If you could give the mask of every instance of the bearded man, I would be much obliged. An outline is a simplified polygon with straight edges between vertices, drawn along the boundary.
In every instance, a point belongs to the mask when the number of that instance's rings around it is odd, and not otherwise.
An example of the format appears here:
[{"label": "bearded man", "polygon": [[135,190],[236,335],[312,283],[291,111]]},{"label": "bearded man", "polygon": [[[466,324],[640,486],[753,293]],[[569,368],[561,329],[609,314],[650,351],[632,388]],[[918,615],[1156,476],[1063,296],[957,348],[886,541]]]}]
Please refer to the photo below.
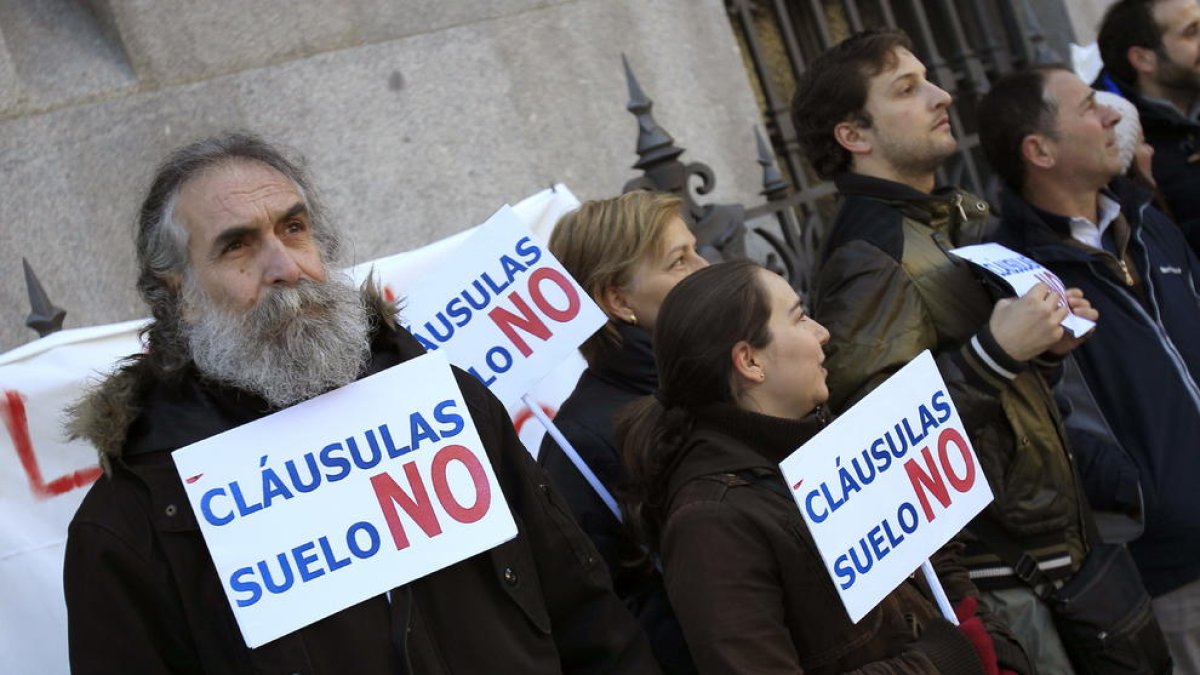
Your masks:
[{"label": "bearded man", "polygon": [[1200,254],[1200,4],[1195,0],[1118,0],[1106,11],[1097,39],[1105,66],[1104,71],[1093,86],[1120,93],[1137,107],[1146,141],[1154,148],[1152,171],[1172,216],[1183,231],[1194,251]]},{"label": "bearded man", "polygon": [[253,650],[245,646],[169,453],[405,361],[423,352],[412,336],[397,326],[394,309],[368,286],[359,294],[331,264],[338,260],[342,239],[329,223],[303,170],[274,148],[251,135],[225,134],[178,149],[159,169],[141,209],[137,232],[138,288],[155,318],[145,331],[147,350],[130,358],[74,408],[70,431],[96,445],[107,474],[92,487],[69,527],[64,576],[72,672],[271,673],[491,673],[658,672],[643,635],[612,590],[605,567],[519,441],[502,405],[475,378],[455,373],[520,533],[511,541],[351,607]]}]

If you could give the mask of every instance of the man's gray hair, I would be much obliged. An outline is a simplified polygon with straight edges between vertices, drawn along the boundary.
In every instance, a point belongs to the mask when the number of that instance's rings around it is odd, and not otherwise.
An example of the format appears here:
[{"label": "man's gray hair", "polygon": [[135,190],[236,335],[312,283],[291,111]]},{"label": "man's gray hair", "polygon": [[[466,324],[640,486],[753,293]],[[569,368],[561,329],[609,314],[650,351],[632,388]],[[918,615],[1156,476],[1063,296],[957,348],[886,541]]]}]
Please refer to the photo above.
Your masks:
[{"label": "man's gray hair", "polygon": [[315,190],[301,164],[289,159],[278,149],[255,135],[239,132],[227,132],[189,144],[175,151],[159,167],[139,213],[136,237],[138,272],[137,289],[150,308],[155,321],[145,330],[150,361],[165,371],[175,371],[187,363],[188,357],[182,334],[180,310],[181,290],[188,263],[188,232],[176,218],[175,209],[182,186],[208,169],[233,161],[254,161],[271,167],[291,180],[306,203],[312,231],[326,264],[337,261],[341,251],[341,236],[327,220]]}]

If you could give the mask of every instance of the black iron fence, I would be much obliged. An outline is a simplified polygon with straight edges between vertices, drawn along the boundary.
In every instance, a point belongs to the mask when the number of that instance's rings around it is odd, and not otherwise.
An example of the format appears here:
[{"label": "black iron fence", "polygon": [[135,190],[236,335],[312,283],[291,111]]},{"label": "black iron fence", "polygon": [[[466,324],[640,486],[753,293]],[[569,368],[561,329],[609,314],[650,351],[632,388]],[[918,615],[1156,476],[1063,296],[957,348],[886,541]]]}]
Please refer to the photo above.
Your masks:
[{"label": "black iron fence", "polygon": [[[984,196],[994,196],[997,183],[983,160],[974,123],[977,100],[996,78],[1028,64],[1061,60],[1047,44],[1030,0],[726,0],[725,4],[759,103],[769,143],[758,133],[757,159],[763,167],[763,203],[755,205],[699,205],[690,194],[688,176],[700,176],[697,194],[709,192],[716,178],[705,164],[679,162],[680,150],[650,116],[651,105],[626,63],[626,74],[630,84],[630,111],[639,117],[638,167],[644,174],[626,185],[626,190],[646,187],[676,192],[685,198],[699,241],[715,256],[744,255],[748,248],[766,251],[763,262],[785,275],[802,294],[807,294],[814,255],[835,210],[833,185],[818,179],[802,153],[789,112],[796,82],[810,60],[852,33],[870,27],[895,27],[905,30],[913,39],[916,55],[929,67],[929,78],[956,98],[949,115],[960,147],[938,174],[942,183],[957,185]],[[760,242],[747,244],[747,237]]]}]

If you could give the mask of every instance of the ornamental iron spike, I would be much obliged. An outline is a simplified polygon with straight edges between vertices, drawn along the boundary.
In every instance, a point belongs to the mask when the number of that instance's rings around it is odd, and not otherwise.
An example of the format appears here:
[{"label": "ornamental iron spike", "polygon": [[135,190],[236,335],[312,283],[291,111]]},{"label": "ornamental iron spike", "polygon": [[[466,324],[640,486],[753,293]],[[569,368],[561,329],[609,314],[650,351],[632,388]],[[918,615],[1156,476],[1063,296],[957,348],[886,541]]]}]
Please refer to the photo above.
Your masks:
[{"label": "ornamental iron spike", "polygon": [[38,332],[39,336],[43,337],[61,330],[66,311],[56,306],[51,302],[42,285],[26,259],[22,258],[26,285],[32,311],[28,316],[25,322],[26,326]]},{"label": "ornamental iron spike", "polygon": [[764,189],[759,193],[772,201],[786,197],[790,190],[790,184],[784,180],[776,164],[774,154],[760,132],[759,127],[755,124],[754,129],[757,151],[757,161],[763,168],[762,184]]},{"label": "ornamental iron spike", "polygon": [[674,159],[683,153],[683,149],[676,147],[670,134],[660,127],[651,114],[653,103],[642,90],[629,64],[627,57],[622,53],[622,59],[629,92],[629,101],[626,107],[637,118],[639,129],[636,151],[639,156],[639,161],[632,166],[637,169],[645,169],[654,164]]}]

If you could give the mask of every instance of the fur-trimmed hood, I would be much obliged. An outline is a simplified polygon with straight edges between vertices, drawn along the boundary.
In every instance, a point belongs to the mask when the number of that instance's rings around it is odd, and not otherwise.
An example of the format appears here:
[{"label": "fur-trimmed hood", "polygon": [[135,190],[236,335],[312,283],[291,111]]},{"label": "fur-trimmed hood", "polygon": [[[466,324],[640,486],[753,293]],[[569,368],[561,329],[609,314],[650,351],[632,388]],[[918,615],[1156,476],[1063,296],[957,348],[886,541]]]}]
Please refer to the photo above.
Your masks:
[{"label": "fur-trimmed hood", "polygon": [[[65,426],[69,439],[85,439],[97,449],[103,469],[109,473],[111,462],[124,454],[134,426],[147,408],[147,403],[154,395],[156,403],[159,390],[169,386],[178,391],[178,380],[194,380],[194,365],[189,364],[182,373],[165,373],[152,364],[145,354],[136,354],[129,357],[110,375],[90,387],[83,397],[67,408]],[[361,292],[373,323],[395,331],[397,310],[379,291],[371,276],[361,286]]]}]

